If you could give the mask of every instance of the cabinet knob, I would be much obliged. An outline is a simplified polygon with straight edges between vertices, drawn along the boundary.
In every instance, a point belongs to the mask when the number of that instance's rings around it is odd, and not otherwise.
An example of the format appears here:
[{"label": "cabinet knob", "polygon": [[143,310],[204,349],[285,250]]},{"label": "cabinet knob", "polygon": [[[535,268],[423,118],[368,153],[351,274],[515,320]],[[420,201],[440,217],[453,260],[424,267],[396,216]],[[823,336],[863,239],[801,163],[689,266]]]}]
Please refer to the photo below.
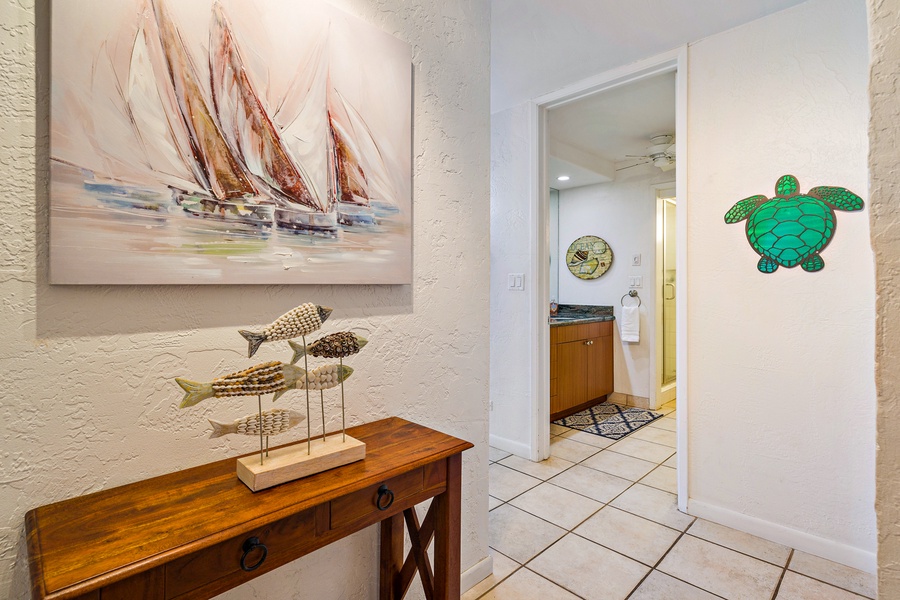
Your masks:
[{"label": "cabinet knob", "polygon": [[394,494],[386,485],[382,485],[378,490],[378,493],[376,502],[376,506],[381,512],[386,510],[394,503]]},{"label": "cabinet knob", "polygon": [[593,345],[593,341],[591,340],[585,342],[585,345],[589,345],[587,346]]},{"label": "cabinet knob", "polygon": [[[256,537],[249,537],[244,543],[242,547],[243,553],[240,560],[240,565],[243,570],[248,572],[253,571],[260,567],[267,558],[267,547]],[[259,558],[254,564],[250,565],[247,564],[247,559],[252,552],[257,549],[261,549],[261,553]]]}]

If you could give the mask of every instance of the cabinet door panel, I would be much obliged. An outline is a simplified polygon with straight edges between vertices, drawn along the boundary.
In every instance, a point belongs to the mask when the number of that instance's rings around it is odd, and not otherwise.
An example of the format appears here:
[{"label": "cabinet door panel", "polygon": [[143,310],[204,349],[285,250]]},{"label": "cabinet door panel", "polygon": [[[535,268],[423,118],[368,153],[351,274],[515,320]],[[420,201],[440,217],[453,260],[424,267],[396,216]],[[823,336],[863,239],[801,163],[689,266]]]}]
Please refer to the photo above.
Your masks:
[{"label": "cabinet door panel", "polygon": [[586,400],[592,400],[613,392],[613,361],[612,336],[592,338],[592,344],[587,345],[587,381]]},{"label": "cabinet door panel", "polygon": [[589,401],[585,384],[586,351],[588,347],[584,341],[576,341],[557,345],[557,387],[560,411]]}]

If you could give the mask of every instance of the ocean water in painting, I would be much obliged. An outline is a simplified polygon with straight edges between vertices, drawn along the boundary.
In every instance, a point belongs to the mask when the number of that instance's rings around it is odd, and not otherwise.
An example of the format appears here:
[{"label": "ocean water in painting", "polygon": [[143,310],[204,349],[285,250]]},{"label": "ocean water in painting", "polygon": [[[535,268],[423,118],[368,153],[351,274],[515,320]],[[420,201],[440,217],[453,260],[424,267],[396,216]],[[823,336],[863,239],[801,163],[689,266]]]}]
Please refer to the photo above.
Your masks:
[{"label": "ocean water in painting", "polygon": [[194,216],[175,204],[167,188],[108,186],[103,189],[86,189],[84,173],[67,165],[54,162],[51,166],[55,189],[51,228],[57,248],[65,250],[52,256],[51,271],[72,266],[70,258],[87,265],[104,265],[98,276],[124,284],[157,281],[172,283],[222,283],[226,272],[234,283],[260,284],[276,282],[294,283],[312,278],[337,283],[357,283],[347,279],[348,262],[362,269],[394,269],[399,257],[408,256],[403,226],[391,222],[389,213],[380,224],[363,228],[347,227],[337,238],[300,234],[277,227],[260,226]]},{"label": "ocean water in painting", "polygon": [[411,279],[411,94],[409,46],[371,26],[319,2],[223,0],[136,0],[116,3],[88,0],[54,3],[51,134],[51,282],[81,284],[220,283],[409,283]]}]

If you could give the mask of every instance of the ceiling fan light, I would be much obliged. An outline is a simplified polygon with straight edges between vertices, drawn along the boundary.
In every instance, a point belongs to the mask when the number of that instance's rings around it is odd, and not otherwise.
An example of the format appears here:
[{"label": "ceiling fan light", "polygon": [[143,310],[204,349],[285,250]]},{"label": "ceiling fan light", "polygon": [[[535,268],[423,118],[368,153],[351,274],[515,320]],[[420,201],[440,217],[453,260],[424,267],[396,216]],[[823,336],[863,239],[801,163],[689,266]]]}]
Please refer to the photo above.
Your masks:
[{"label": "ceiling fan light", "polygon": [[675,167],[675,160],[672,158],[659,158],[654,160],[653,165],[665,172],[673,170]]}]

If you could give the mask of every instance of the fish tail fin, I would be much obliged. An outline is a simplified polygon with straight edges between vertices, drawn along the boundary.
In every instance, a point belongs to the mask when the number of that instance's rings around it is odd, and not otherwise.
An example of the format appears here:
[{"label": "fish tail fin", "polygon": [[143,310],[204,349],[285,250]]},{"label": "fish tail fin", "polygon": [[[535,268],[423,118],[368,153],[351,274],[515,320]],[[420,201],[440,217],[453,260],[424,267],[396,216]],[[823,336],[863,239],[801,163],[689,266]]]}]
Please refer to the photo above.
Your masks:
[{"label": "fish tail fin", "polygon": [[262,343],[266,340],[265,334],[252,332],[245,330],[239,330],[240,335],[249,341],[248,358],[253,356],[257,351]]},{"label": "fish tail fin", "polygon": [[284,389],[274,393],[273,398],[273,402],[278,400],[281,396],[285,394],[288,390]]},{"label": "fish tail fin", "polygon": [[179,407],[182,408],[193,406],[206,399],[214,396],[214,392],[211,383],[200,383],[176,377],[175,381],[186,393]]},{"label": "fish tail fin", "polygon": [[209,439],[219,438],[229,433],[228,429],[230,424],[218,422],[211,419],[208,419],[213,429],[209,437]]},{"label": "fish tail fin", "polygon": [[294,352],[293,356],[291,360],[291,364],[296,364],[306,353],[306,347],[302,344],[297,343],[293,341],[289,341],[290,346]]}]

